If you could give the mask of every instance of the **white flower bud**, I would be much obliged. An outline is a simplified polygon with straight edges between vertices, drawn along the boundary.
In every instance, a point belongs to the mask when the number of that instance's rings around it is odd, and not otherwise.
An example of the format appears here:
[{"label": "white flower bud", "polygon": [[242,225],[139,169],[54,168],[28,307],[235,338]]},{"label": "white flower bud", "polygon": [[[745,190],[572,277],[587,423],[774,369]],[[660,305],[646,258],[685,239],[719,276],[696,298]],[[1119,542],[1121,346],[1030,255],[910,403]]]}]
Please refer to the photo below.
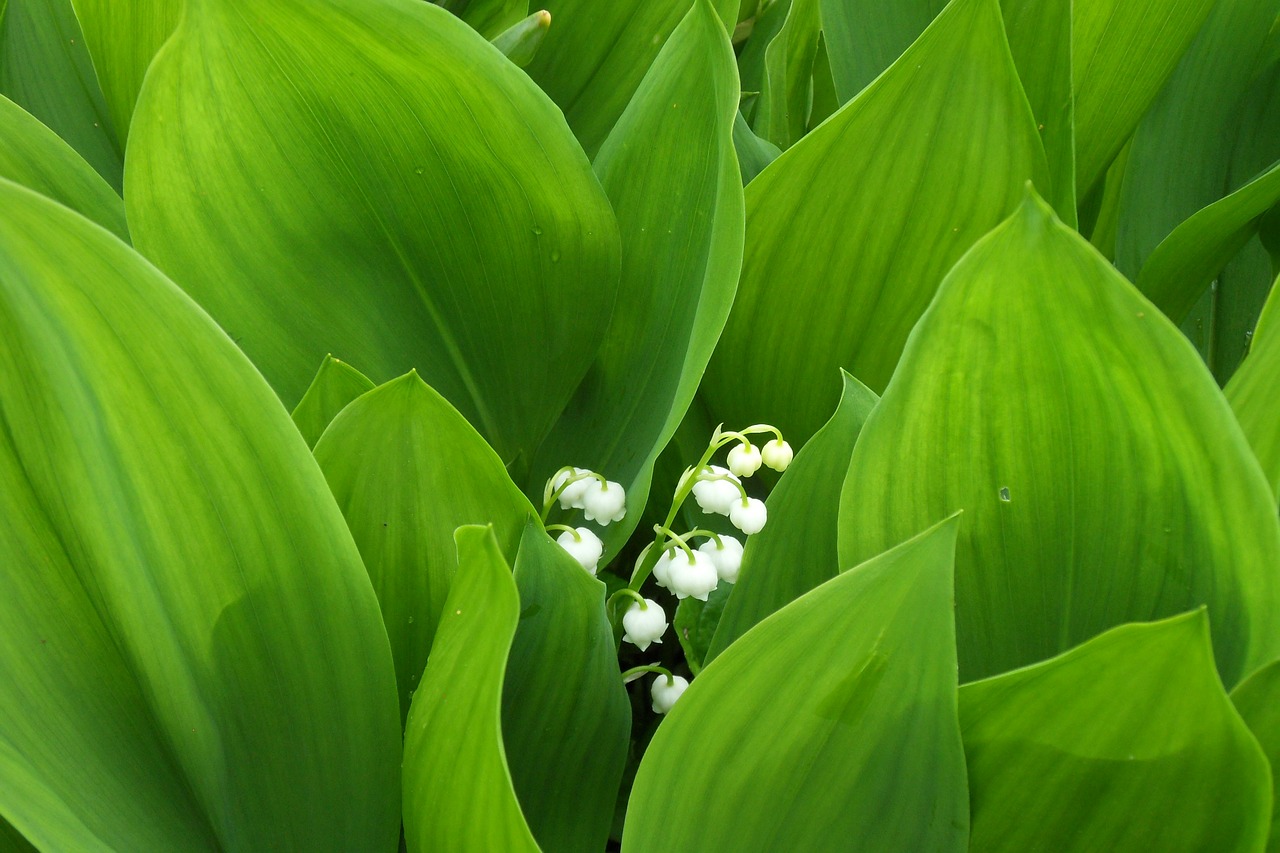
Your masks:
[{"label": "white flower bud", "polygon": [[692,488],[692,494],[703,512],[727,515],[733,503],[741,500],[741,493],[736,484],[740,484],[740,480],[727,469],[719,466],[710,466],[710,470],[704,469],[698,476],[729,476],[732,480],[707,480],[699,479]]},{"label": "white flower bud", "polygon": [[742,543],[733,537],[723,534],[720,538],[720,545],[713,539],[708,540],[699,547],[699,551],[707,555],[714,565],[720,579],[730,583],[736,583],[739,573],[742,559],[743,549]]},{"label": "white flower bud", "polygon": [[681,549],[670,564],[668,588],[680,599],[692,597],[706,602],[710,592],[714,590],[718,584],[719,578],[715,565],[707,555],[697,551],[687,554]]},{"label": "white flower bud", "polygon": [[622,639],[635,645],[644,652],[652,643],[661,643],[661,637],[669,626],[663,608],[651,599],[645,599],[646,607],[642,608],[639,602],[634,601],[622,617],[622,623],[625,632]]},{"label": "white flower bud", "polygon": [[622,519],[626,513],[626,501],[624,488],[618,482],[610,481],[603,483],[591,480],[583,498],[584,517],[589,521],[595,521],[603,526]]},{"label": "white flower bud", "polygon": [[675,551],[679,549],[673,549],[662,553],[653,567],[652,574],[658,586],[665,588],[669,587],[670,579],[670,568],[675,557]]},{"label": "white flower bud", "polygon": [[750,535],[757,533],[764,527],[767,519],[767,511],[764,502],[755,498],[748,498],[736,502],[730,510],[729,517],[732,524],[745,534]]},{"label": "white flower bud", "polygon": [[604,551],[603,543],[597,535],[589,529],[584,527],[576,528],[577,537],[573,536],[575,531],[564,531],[557,538],[556,542],[589,572],[594,576],[598,568],[598,562]]},{"label": "white flower bud", "polygon": [[764,445],[761,454],[763,464],[778,472],[786,471],[794,456],[792,449],[788,443],[781,439],[774,439]]},{"label": "white flower bud", "polygon": [[665,714],[671,710],[677,700],[689,686],[689,682],[681,676],[673,676],[669,679],[666,675],[659,674],[655,679],[651,687],[652,710],[658,714]]},{"label": "white flower bud", "polygon": [[571,472],[563,471],[554,478],[552,485],[553,494],[570,478],[576,476],[584,476],[565,487],[559,498],[561,508],[567,510],[573,508],[583,508],[583,498],[588,487],[595,481],[589,476],[592,472],[587,469],[574,467]]},{"label": "white flower bud", "polygon": [[759,469],[762,463],[760,450],[748,442],[743,442],[730,449],[727,456],[727,466],[736,475],[740,477],[750,477]]}]

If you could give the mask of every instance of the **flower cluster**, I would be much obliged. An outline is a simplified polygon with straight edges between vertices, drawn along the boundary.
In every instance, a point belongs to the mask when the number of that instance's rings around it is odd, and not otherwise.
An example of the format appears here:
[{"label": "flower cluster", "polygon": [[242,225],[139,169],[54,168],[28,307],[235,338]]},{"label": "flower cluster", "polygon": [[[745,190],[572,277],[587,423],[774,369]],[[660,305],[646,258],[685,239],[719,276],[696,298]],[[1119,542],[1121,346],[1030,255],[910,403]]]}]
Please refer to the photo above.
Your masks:
[{"label": "flower cluster", "polygon": [[[548,481],[544,490],[542,518],[544,523],[557,500],[562,510],[582,509],[585,520],[605,526],[626,517],[626,494],[622,485],[588,469],[566,466],[555,473]],[[597,574],[599,561],[604,553],[604,544],[598,535],[589,528],[554,524],[545,526],[548,531],[562,531],[555,541],[592,575]]]}]

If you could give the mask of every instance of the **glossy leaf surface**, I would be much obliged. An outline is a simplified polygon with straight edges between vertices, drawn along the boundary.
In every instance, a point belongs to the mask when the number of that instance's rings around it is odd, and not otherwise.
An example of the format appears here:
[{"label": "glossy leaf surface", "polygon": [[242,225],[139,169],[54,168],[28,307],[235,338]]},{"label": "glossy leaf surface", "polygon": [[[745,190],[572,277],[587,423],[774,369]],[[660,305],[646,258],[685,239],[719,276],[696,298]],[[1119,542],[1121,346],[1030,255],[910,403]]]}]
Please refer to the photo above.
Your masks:
[{"label": "glossy leaf surface", "polygon": [[860,435],[841,502],[840,563],[852,565],[945,510],[966,512],[957,553],[957,631],[962,681],[980,678],[1051,657],[1117,624],[1149,620],[1208,605],[1220,673],[1227,684],[1280,653],[1280,626],[1268,616],[1280,605],[1280,523],[1264,479],[1226,402],[1186,339],[1074,231],[1063,226],[1039,199],[1031,195],[1014,215],[980,243],[953,269],[914,335],[897,373]]},{"label": "glossy leaf surface", "polygon": [[356,398],[375,387],[374,383],[353,367],[327,354],[314,379],[292,414],[293,420],[309,446],[313,447],[336,415]]},{"label": "glossy leaf surface", "polygon": [[630,799],[623,845],[629,851],[706,850],[762,851],[843,849],[855,838],[864,850],[965,850],[968,812],[964,765],[957,721],[952,596],[952,566],[957,522],[953,519],[823,584],[754,627],[698,675],[660,726],[642,761]]},{"label": "glossy leaf surface", "polygon": [[767,168],[747,188],[747,236],[742,278],[734,307],[703,389],[715,418],[731,424],[763,421],[780,427],[792,443],[803,443],[825,422],[838,401],[837,367],[845,368],[875,392],[886,385],[910,331],[948,269],[970,245],[1014,208],[1028,178],[1047,179],[1043,151],[1005,39],[1000,10],[995,0],[956,0],[886,74]]},{"label": "glossy leaf surface", "polygon": [[520,810],[503,750],[501,711],[504,671],[521,609],[517,587],[491,529],[467,525],[456,532],[458,567],[429,662],[413,700],[405,732],[403,807],[407,848],[411,853],[444,850],[538,851],[538,847]]},{"label": "glossy leaf surface", "polygon": [[0,469],[0,680],[0,812],[40,848],[158,850],[297,848],[317,850],[395,849],[399,755],[391,659],[366,574],[329,490],[287,414],[253,367],[206,315],[125,244],[62,206],[0,180]]},{"label": "glossy leaf surface", "polygon": [[1270,799],[1269,767],[1258,745],[1225,694],[1215,671],[1207,619],[1202,611],[1148,624],[1131,624],[1116,628],[1050,661],[960,688],[960,714],[969,774],[972,817],[970,851],[1084,851],[1149,849],[1179,853],[1259,850],[1267,834]]},{"label": "glossy leaf surface", "polygon": [[395,663],[401,714],[405,714],[428,657],[457,563],[453,532],[463,524],[490,524],[503,554],[513,556],[526,518],[535,511],[508,477],[501,461],[464,417],[413,372],[359,397],[339,413],[314,448],[315,456],[346,519],[378,596]]},{"label": "glossy leaf surface", "polygon": [[616,228],[607,200],[554,106],[492,46],[445,10],[415,0],[250,0],[195,3],[149,73],[131,136],[127,206],[135,244],[207,308],[252,358],[290,407],[300,398],[324,352],[342,353],[378,383],[415,368],[484,434],[506,461],[523,467],[573,392],[599,344],[614,299],[618,259]]}]

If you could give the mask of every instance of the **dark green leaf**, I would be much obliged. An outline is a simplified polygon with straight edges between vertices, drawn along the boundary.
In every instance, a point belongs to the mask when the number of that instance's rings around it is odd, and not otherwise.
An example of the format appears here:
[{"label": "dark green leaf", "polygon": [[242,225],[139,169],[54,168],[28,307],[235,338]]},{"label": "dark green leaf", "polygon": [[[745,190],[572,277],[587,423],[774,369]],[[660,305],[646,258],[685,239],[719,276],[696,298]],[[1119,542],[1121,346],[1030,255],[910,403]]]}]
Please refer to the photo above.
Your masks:
[{"label": "dark green leaf", "polygon": [[887,68],[912,44],[947,4],[944,0],[821,0],[821,13],[836,90],[842,102],[850,100]]},{"label": "dark green leaf", "polygon": [[782,153],[775,145],[755,135],[740,112],[734,118],[733,140],[744,187],[748,183]]},{"label": "dark green leaf", "polygon": [[781,29],[766,49],[764,75],[753,118],[753,130],[761,137],[785,150],[805,134],[813,92],[813,75],[821,27],[819,0],[791,0],[789,11]]},{"label": "dark green leaf", "polygon": [[1226,396],[1269,482],[1274,495],[1280,495],[1280,390],[1280,286],[1274,286],[1253,335],[1249,354],[1226,388]]},{"label": "dark green leaf", "polygon": [[709,595],[705,602],[696,598],[688,597],[679,601],[673,622],[673,628],[692,674],[696,677],[708,661],[708,650],[734,586],[733,584],[721,582]]}]

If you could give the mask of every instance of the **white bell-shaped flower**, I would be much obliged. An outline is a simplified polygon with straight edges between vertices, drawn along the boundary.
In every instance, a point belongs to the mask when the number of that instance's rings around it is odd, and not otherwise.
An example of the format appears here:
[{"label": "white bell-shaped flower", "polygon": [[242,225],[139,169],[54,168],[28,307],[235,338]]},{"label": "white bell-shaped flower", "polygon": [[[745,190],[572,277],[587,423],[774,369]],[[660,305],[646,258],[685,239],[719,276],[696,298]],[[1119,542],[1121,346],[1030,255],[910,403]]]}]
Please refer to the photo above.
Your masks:
[{"label": "white bell-shaped flower", "polygon": [[674,549],[662,553],[653,567],[652,574],[658,586],[665,588],[669,588],[670,578],[670,568],[678,550]]},{"label": "white bell-shaped flower", "polygon": [[727,515],[733,504],[742,498],[739,490],[740,480],[727,469],[719,466],[710,466],[709,470],[705,468],[699,476],[725,476],[732,479],[699,479],[692,488],[692,493],[702,512]]},{"label": "white bell-shaped flower", "polygon": [[604,544],[597,535],[589,529],[584,527],[578,527],[575,531],[564,530],[557,538],[557,543],[591,574],[595,575],[598,569],[598,563],[604,551]]},{"label": "white bell-shaped flower", "polygon": [[793,450],[787,442],[779,438],[775,438],[764,445],[761,452],[761,457],[764,465],[778,472],[785,471],[793,459]]},{"label": "white bell-shaped flower", "polygon": [[669,626],[663,608],[651,599],[645,599],[645,607],[634,601],[622,617],[622,624],[625,632],[622,639],[635,645],[643,652],[653,643],[662,643],[661,638]]},{"label": "white bell-shaped flower", "polygon": [[705,601],[718,584],[719,578],[715,565],[707,554],[696,551],[687,553],[682,550],[677,551],[673,550],[674,557],[669,568],[668,588],[680,599],[691,597]]},{"label": "white bell-shaped flower", "polygon": [[757,533],[765,526],[767,519],[767,510],[764,502],[755,498],[747,498],[735,502],[729,513],[729,517],[732,524],[745,534],[750,535]]},{"label": "white bell-shaped flower", "polygon": [[750,477],[759,469],[762,463],[761,451],[749,442],[743,442],[732,447],[727,455],[727,463],[729,470],[739,477]]},{"label": "white bell-shaped flower", "polygon": [[742,560],[743,546],[741,542],[733,537],[726,535],[721,535],[719,544],[715,539],[710,539],[701,545],[698,550],[702,553],[707,555],[714,565],[720,579],[729,583],[736,583],[738,578]]},{"label": "white bell-shaped flower", "polygon": [[679,698],[688,687],[689,683],[686,679],[680,676],[668,676],[659,674],[655,679],[651,687],[652,710],[658,714],[665,714],[669,712]]},{"label": "white bell-shaped flower", "polygon": [[586,519],[604,525],[620,520],[626,515],[626,498],[623,486],[613,480],[602,483],[596,480],[591,480],[583,496],[584,515]]},{"label": "white bell-shaped flower", "polygon": [[592,472],[587,469],[573,467],[572,472],[566,471],[561,472],[553,479],[552,488],[553,494],[572,477],[581,477],[565,487],[559,498],[561,508],[567,510],[573,508],[584,508],[583,499],[587,489],[596,480],[589,476]]}]

